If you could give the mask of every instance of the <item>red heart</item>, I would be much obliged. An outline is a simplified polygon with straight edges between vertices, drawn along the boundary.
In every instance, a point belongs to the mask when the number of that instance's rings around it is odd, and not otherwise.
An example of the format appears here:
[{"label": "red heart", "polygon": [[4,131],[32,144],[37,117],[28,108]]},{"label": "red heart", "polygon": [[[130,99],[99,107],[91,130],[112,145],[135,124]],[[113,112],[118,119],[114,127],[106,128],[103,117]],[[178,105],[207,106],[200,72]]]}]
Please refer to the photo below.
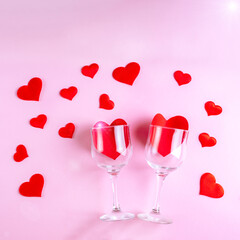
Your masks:
[{"label": "red heart", "polygon": [[[108,157],[114,160],[115,160],[122,154],[117,151],[117,147],[115,133],[115,129],[113,128],[105,128],[109,126],[107,123],[101,121],[95,124],[93,130],[92,129],[93,142],[96,149],[103,154]],[[124,136],[125,144],[123,152],[128,147],[129,143],[129,130],[128,126],[123,126],[124,132]],[[110,126],[124,125],[128,124],[122,119],[117,119],[112,122]],[[98,146],[101,145],[101,147]],[[98,137],[101,136],[100,138]]]},{"label": "red heart", "polygon": [[43,129],[45,125],[47,120],[47,116],[43,114],[38,115],[36,118],[32,118],[30,121],[30,125],[34,127]]},{"label": "red heart", "polygon": [[99,68],[98,64],[95,63],[91,64],[92,65],[82,67],[81,71],[84,76],[87,76],[93,78],[97,72]]},{"label": "red heart", "polygon": [[44,179],[42,175],[40,174],[34,174],[30,179],[30,181],[29,182],[25,182],[21,184],[19,188],[19,192],[22,196],[29,197],[41,197],[42,193],[42,191],[44,184]]},{"label": "red heart", "polygon": [[71,87],[62,89],[60,92],[60,95],[64,98],[69,99],[67,100],[72,100],[76,94],[77,94],[78,90],[76,87],[72,86]]},{"label": "red heart", "polygon": [[28,154],[25,146],[23,145],[18,145],[16,149],[16,152],[13,157],[16,162],[20,162],[24,160],[24,159],[28,157]]},{"label": "red heart", "polygon": [[[180,116],[176,116],[171,118],[167,120],[159,113],[154,116],[151,125],[155,125],[159,126],[166,127],[166,128],[161,129],[161,137],[159,140],[159,133],[157,128],[151,128],[150,137],[150,142],[152,146],[157,146],[157,151],[164,157],[166,156],[173,151],[172,146],[172,141],[173,135],[175,131],[174,129],[179,129],[188,130],[189,127],[188,122],[184,117]],[[184,131],[182,138],[182,143],[185,139],[186,133]],[[178,147],[177,145],[176,148]]]},{"label": "red heart", "polygon": [[179,71],[175,71],[174,73],[174,77],[177,82],[179,86],[186,84],[188,84],[191,80],[191,75],[190,75],[187,73],[182,73],[184,72],[177,70]]},{"label": "red heart", "polygon": [[216,145],[217,142],[215,138],[214,137],[210,137],[208,133],[201,133],[199,136],[199,140],[203,148],[204,147],[211,147],[215,145]]},{"label": "red heart", "polygon": [[205,103],[205,109],[208,115],[208,116],[213,115],[218,115],[222,112],[222,108],[219,106],[217,104],[216,106],[214,102],[210,101],[209,101]]},{"label": "red heart", "polygon": [[42,87],[42,80],[40,78],[34,77],[36,78],[32,78],[28,83],[28,85],[26,85],[22,86],[18,89],[17,94],[18,97],[23,100],[34,101],[39,101],[41,91]]},{"label": "red heart", "polygon": [[182,116],[175,116],[167,120],[163,117],[163,115],[158,113],[158,114],[155,115],[152,121],[151,125],[156,125],[164,127],[173,128],[181,129],[186,130],[188,130],[189,127],[188,122],[186,118]]},{"label": "red heart", "polygon": [[99,108],[102,108],[108,110],[112,110],[114,107],[114,102],[110,100],[109,96],[106,94],[102,94],[99,99]]},{"label": "red heart", "polygon": [[214,176],[210,173],[205,173],[201,176],[200,183],[200,195],[204,195],[213,198],[220,198],[224,195],[224,191],[223,187],[219,184],[216,183],[216,180]]},{"label": "red heart", "polygon": [[65,125],[65,127],[60,128],[58,132],[61,137],[66,138],[72,138],[75,130],[75,125],[73,123],[69,123]]},{"label": "red heart", "polygon": [[133,85],[134,82],[140,71],[140,66],[139,64],[135,62],[132,62],[128,64],[127,63],[126,67],[119,67],[114,70],[112,74],[114,79],[118,81],[129,85]]}]

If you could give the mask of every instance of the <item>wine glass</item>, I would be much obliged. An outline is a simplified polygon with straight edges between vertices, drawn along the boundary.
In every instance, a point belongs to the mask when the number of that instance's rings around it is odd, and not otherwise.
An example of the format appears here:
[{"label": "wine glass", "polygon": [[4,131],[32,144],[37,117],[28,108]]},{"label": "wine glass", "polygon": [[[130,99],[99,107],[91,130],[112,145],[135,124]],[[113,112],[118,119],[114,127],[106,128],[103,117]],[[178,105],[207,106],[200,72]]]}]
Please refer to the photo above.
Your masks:
[{"label": "wine glass", "polygon": [[92,138],[91,149],[92,157],[96,160],[98,167],[105,169],[110,176],[111,177],[113,194],[113,207],[111,212],[100,217],[101,220],[106,221],[126,220],[129,219],[134,218],[134,214],[121,211],[120,205],[118,200],[117,187],[117,178],[120,171],[128,162],[128,161],[132,155],[132,147],[130,139],[129,129],[129,125],[116,125],[112,126],[101,124],[92,128]]},{"label": "wine glass", "polygon": [[182,163],[185,157],[186,153],[186,147],[188,135],[188,130],[173,128],[164,127],[156,125],[150,125],[149,131],[148,138],[145,149],[145,154],[147,163],[153,168],[156,174],[157,180],[157,184],[156,197],[154,205],[151,212],[138,214],[138,216],[140,219],[157,223],[167,224],[172,222],[171,220],[163,216],[160,212],[160,193],[164,180],[168,174],[178,168]]}]

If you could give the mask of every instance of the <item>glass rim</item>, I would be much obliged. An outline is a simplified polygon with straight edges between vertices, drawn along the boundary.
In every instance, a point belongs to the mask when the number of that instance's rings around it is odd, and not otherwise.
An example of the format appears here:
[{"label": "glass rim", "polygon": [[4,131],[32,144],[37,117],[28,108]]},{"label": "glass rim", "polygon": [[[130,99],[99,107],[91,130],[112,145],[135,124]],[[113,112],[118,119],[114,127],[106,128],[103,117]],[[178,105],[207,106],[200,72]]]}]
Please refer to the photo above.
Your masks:
[{"label": "glass rim", "polygon": [[100,127],[102,126],[98,127],[91,127],[92,130],[97,129],[103,129],[107,128],[105,129],[109,128],[120,127],[125,127],[123,126],[130,127],[130,125],[128,124],[124,124],[126,125],[114,125],[110,126],[112,125],[106,126]]},{"label": "glass rim", "polygon": [[189,130],[182,129],[178,128],[168,127],[156,125],[150,124],[150,127],[157,127],[166,129],[170,129],[175,130],[188,132],[189,134]]}]

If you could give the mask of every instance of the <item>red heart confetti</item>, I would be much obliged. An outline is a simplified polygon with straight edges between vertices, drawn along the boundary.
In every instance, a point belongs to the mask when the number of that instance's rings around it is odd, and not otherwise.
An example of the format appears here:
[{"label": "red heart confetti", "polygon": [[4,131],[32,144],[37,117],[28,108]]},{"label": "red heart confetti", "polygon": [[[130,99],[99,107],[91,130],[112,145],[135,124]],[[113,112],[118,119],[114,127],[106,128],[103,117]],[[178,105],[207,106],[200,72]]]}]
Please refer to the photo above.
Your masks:
[{"label": "red heart confetti", "polygon": [[83,75],[88,77],[93,78],[97,72],[99,68],[98,64],[95,63],[91,64],[92,65],[82,67],[81,71]]},{"label": "red heart confetti", "polygon": [[205,173],[201,176],[200,183],[200,195],[204,195],[213,198],[221,198],[224,194],[224,190],[222,186],[216,182],[215,176],[210,173]]},{"label": "red heart confetti", "polygon": [[64,98],[69,99],[67,100],[72,100],[76,94],[77,94],[78,90],[76,87],[72,86],[71,87],[62,89],[60,92],[60,95]]},{"label": "red heart confetti", "polygon": [[30,179],[30,181],[29,182],[25,182],[21,184],[19,188],[19,192],[22,196],[29,197],[41,197],[42,195],[42,191],[44,184],[44,179],[42,175],[40,174],[34,174]]},{"label": "red heart confetti", "polygon": [[34,77],[36,78],[32,78],[28,83],[28,85],[21,86],[18,90],[17,93],[18,98],[23,99],[21,100],[35,101],[39,101],[41,91],[42,87],[42,80],[40,78]]},{"label": "red heart confetti", "polygon": [[208,133],[201,133],[199,136],[199,140],[203,148],[204,147],[210,147],[215,146],[217,142],[215,138],[214,137],[210,137]]},{"label": "red heart confetti", "polygon": [[179,70],[174,72],[174,77],[177,82],[179,86],[186,84],[188,84],[191,80],[191,75],[187,73],[183,73],[183,72]]},{"label": "red heart confetti", "polygon": [[213,115],[217,115],[221,114],[222,110],[221,106],[217,105],[215,105],[215,103],[211,101],[209,101],[205,103],[205,109],[208,115],[209,116]]},{"label": "red heart confetti", "polygon": [[[167,127],[162,129],[161,130],[161,137],[159,140],[159,132],[157,128],[149,128],[151,129],[150,136],[150,142],[152,146],[157,146],[157,151],[164,157],[171,153],[172,150],[173,152],[172,145],[172,141],[173,135],[175,131],[174,129],[177,129],[188,130],[189,127],[187,119],[181,116],[176,116],[171,118],[167,120],[159,113],[154,116],[151,125],[156,126]],[[186,136],[185,132],[184,131],[182,138],[182,142],[184,141]],[[174,146],[177,147],[179,146]]]},{"label": "red heart confetti", "polygon": [[111,100],[110,99],[108,95],[106,94],[102,94],[99,99],[99,108],[105,109],[108,110],[112,110],[114,107],[114,102]]},{"label": "red heart confetti", "polygon": [[112,74],[113,78],[118,81],[129,85],[133,85],[134,82],[138,75],[140,71],[140,66],[139,64],[135,62],[131,62],[124,67],[119,67],[114,70]]},{"label": "red heart confetti", "polygon": [[60,128],[58,132],[61,137],[66,138],[72,138],[75,130],[75,125],[73,123],[69,123],[65,125],[65,127]]},{"label": "red heart confetti", "polygon": [[[116,129],[112,128],[109,127],[112,126],[118,126],[127,125],[127,123],[122,119],[115,119],[109,126],[107,123],[100,121],[95,124],[92,131],[93,141],[95,148],[100,152],[106,156],[114,160],[115,160],[122,154],[117,151],[117,146],[115,132]],[[125,143],[124,141],[124,146],[121,146],[124,152],[127,148],[129,144],[129,130],[128,126],[124,126],[123,128],[124,132],[124,137]],[[98,147],[101,145],[101,148]],[[99,132],[101,133],[99,136]],[[98,137],[101,136],[100,138]]]},{"label": "red heart confetti", "polygon": [[16,152],[13,157],[16,162],[20,162],[24,160],[24,159],[28,157],[28,155],[27,150],[25,146],[21,144],[22,145],[18,145],[16,149]]},{"label": "red heart confetti", "polygon": [[45,114],[41,114],[36,117],[37,118],[32,118],[30,121],[30,125],[36,128],[40,128],[43,129],[47,121],[47,116]]}]

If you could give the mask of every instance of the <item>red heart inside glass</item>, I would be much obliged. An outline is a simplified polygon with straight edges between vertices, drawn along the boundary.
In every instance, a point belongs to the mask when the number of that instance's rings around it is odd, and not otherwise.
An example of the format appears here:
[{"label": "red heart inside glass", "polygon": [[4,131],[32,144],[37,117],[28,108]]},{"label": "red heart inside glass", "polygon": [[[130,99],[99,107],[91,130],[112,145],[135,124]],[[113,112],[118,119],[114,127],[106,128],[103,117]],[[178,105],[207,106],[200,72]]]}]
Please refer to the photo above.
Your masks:
[{"label": "red heart inside glass", "polygon": [[97,160],[98,166],[105,168],[109,171],[119,171],[121,167],[127,164],[132,152],[130,140],[129,127],[128,125],[109,125],[103,122],[97,122],[99,123],[92,128],[92,153],[93,157]]}]

